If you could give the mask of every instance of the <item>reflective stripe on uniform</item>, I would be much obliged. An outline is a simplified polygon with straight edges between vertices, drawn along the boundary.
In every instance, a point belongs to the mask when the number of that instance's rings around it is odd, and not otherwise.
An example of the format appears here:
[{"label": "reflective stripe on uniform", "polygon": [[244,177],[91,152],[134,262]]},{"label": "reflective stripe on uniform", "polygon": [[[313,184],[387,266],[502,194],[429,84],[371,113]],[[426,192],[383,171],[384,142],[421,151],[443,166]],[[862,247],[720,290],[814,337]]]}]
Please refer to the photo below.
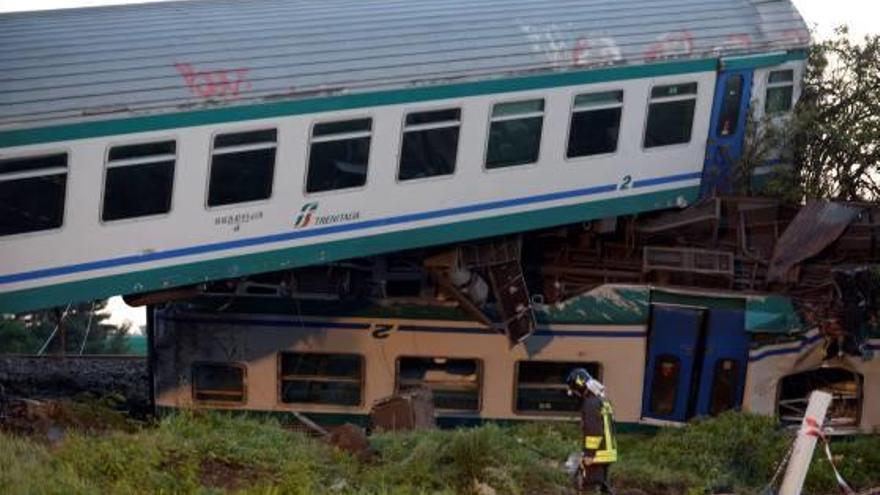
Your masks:
[{"label": "reflective stripe on uniform", "polygon": [[599,436],[585,436],[585,448],[587,449],[594,450],[598,449],[601,445],[603,437]]},{"label": "reflective stripe on uniform", "polygon": [[[593,462],[598,464],[609,463],[617,462],[617,451],[616,440],[614,436],[612,427],[613,417],[613,410],[610,403],[604,399],[601,412],[604,426],[604,449],[596,451],[593,458]],[[601,437],[585,437],[588,439]],[[600,439],[599,446],[602,443]]]}]

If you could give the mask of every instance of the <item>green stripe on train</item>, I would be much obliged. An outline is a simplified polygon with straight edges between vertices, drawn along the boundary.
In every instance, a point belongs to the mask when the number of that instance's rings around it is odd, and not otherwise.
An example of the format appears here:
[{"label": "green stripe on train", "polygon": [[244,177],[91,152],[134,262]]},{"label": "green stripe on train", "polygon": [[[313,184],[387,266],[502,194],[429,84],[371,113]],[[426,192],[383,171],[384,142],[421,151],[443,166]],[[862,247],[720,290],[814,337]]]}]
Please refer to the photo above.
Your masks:
[{"label": "green stripe on train", "polygon": [[[411,88],[358,94],[330,96],[308,99],[184,112],[161,115],[116,119],[0,132],[0,148],[161,130],[322,112],[343,110],[530,90],[623,80],[712,71],[718,70],[719,60],[712,58],[631,66],[561,72],[553,74]],[[786,61],[804,59],[804,51],[793,51],[787,53],[725,58],[722,64],[740,69],[777,65]]]},{"label": "green stripe on train", "polygon": [[439,238],[444,244],[491,236],[508,234],[602,218],[630,214],[677,206],[682,199],[690,203],[698,197],[699,186],[692,186],[651,193],[609,199],[526,212],[367,236],[258,253],[225,257],[219,259],[144,270],[135,269],[128,273],[0,294],[0,314],[13,313],[122,294],[150,291],[302,266],[439,244]]}]

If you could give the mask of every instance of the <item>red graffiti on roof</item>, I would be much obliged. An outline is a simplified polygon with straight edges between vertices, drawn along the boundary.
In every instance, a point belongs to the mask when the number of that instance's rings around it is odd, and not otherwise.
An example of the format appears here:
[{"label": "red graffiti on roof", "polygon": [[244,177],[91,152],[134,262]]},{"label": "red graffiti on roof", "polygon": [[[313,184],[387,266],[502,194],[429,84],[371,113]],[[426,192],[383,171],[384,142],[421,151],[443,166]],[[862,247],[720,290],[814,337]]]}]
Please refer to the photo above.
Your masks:
[{"label": "red graffiti on roof", "polygon": [[694,42],[694,36],[688,31],[666,33],[658,37],[656,42],[650,45],[644,53],[644,60],[650,62],[665,58],[690,56],[693,52]]},{"label": "red graffiti on roof", "polygon": [[191,63],[176,63],[175,67],[183,78],[186,85],[193,94],[202,98],[238,97],[241,92],[251,89],[251,84],[247,79],[249,68],[219,69],[204,71],[198,71]]}]

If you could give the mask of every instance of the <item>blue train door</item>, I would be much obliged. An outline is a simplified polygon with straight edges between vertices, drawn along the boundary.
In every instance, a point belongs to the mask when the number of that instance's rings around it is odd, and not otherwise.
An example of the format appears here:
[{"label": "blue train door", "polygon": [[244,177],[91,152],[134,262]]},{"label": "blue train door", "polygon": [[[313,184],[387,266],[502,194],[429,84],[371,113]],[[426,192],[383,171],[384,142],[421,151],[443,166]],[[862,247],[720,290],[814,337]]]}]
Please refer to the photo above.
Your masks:
[{"label": "blue train door", "polygon": [[658,305],[653,305],[651,313],[651,322],[649,330],[647,365],[645,371],[643,398],[642,405],[644,417],[670,421],[686,421],[689,416],[696,361],[705,312],[701,309]]},{"label": "blue train door", "polygon": [[748,360],[748,339],[745,329],[745,319],[743,310],[714,309],[709,311],[700,376],[696,411],[696,415],[715,415],[730,409],[737,409],[741,407]]},{"label": "blue train door", "polygon": [[746,123],[748,118],[753,78],[753,70],[732,70],[720,72],[717,80],[705,161],[702,177],[701,196],[710,196],[716,192],[723,193],[730,192],[732,185],[731,176],[734,166],[742,155]]},{"label": "blue train door", "polygon": [[648,341],[647,361],[645,371],[642,410],[642,417],[670,421],[683,422],[696,415],[714,415],[729,409],[740,408],[742,401],[748,354],[748,340],[744,327],[744,310],[653,305]]}]

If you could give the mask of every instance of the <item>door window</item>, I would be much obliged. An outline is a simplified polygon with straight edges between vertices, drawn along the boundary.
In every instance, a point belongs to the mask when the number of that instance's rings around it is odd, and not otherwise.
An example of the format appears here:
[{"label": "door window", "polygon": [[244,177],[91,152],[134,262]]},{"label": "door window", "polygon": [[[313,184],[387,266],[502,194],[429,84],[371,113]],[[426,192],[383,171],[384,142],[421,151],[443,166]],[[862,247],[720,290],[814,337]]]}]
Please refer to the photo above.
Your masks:
[{"label": "door window", "polygon": [[719,118],[717,129],[717,133],[718,137],[725,137],[736,133],[738,123],[740,114],[744,79],[742,75],[736,75],[728,78],[725,85],[722,108]]},{"label": "door window", "polygon": [[678,357],[666,354],[658,357],[655,365],[650,404],[652,413],[660,415],[665,415],[672,414],[675,409],[678,388],[679,378],[681,370],[681,362]]},{"label": "door window", "polygon": [[717,415],[722,412],[735,408],[736,402],[738,385],[739,367],[737,362],[732,359],[721,359],[716,361],[714,369],[709,410],[710,415]]}]

